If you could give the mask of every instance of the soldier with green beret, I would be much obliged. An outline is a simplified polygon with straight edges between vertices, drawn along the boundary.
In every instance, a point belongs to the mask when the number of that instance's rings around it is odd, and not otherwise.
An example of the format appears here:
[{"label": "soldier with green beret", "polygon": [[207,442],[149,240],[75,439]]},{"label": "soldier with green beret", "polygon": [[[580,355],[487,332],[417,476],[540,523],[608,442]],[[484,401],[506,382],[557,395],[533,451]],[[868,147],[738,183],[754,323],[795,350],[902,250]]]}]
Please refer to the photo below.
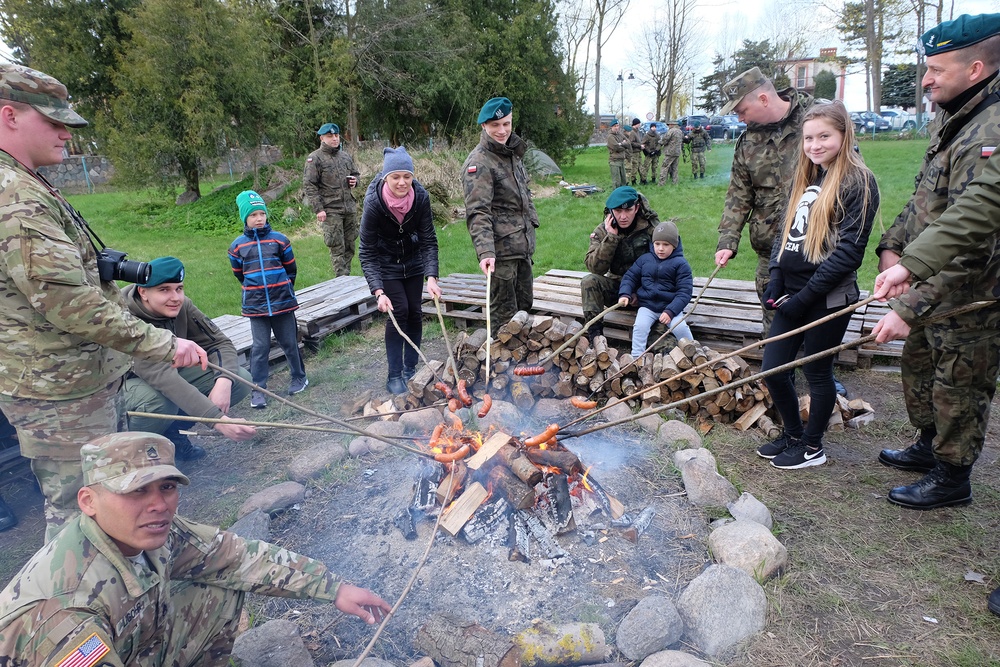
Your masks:
[{"label": "soldier with green beret", "polygon": [[630,158],[631,144],[631,139],[623,130],[618,120],[614,119],[611,123],[606,143],[609,151],[609,165],[613,189],[627,184],[626,163]]},{"label": "soldier with green beret", "polygon": [[351,190],[357,186],[360,173],[356,168],[352,156],[342,147],[340,127],[334,123],[325,123],[316,131],[322,145],[307,157],[304,168],[303,189],[310,206],[323,230],[324,242],[329,249],[334,276],[350,275],[351,265],[358,236],[358,225],[354,195]]},{"label": "soldier with green beret", "polygon": [[0,64],[0,367],[0,408],[17,430],[22,454],[29,458],[45,499],[46,539],[51,539],[63,525],[79,512],[75,498],[81,483],[79,447],[96,437],[125,428],[121,386],[133,358],[169,363],[178,368],[207,363],[207,353],[195,343],[129,316],[116,282],[98,271],[98,253],[103,249],[82,216],[36,171],[39,167],[61,163],[64,145],[71,137],[70,129],[88,125],[69,105],[67,88],[54,78],[25,66]]},{"label": "soldier with green beret", "polygon": [[[255,436],[256,428],[230,420],[227,415],[231,406],[237,404],[250,394],[248,385],[237,382],[215,370],[205,371],[198,367],[177,369],[166,363],[137,360],[124,382],[126,411],[173,415],[180,414],[224,420],[212,427],[232,440],[243,441]],[[185,272],[183,263],[175,257],[161,257],[150,261],[150,275],[144,282],[124,287],[122,293],[130,313],[141,320],[196,342],[204,348],[215,364],[251,382],[251,376],[239,363],[235,346],[213,320],[200,311],[184,293]],[[192,423],[149,417],[129,416],[129,430],[153,432],[165,435],[175,445],[175,459],[182,461],[196,460],[205,456],[205,449],[191,442],[179,429],[192,427]]]},{"label": "soldier with green beret", "polygon": [[[891,503],[914,509],[931,509],[972,502],[969,476],[982,450],[1000,366],[1000,247],[995,237],[964,251],[937,271],[889,303],[892,309],[874,329],[882,339],[905,338],[901,363],[903,390],[910,423],[920,431],[915,443],[903,450],[885,449],[877,457],[884,465],[927,474],[916,482],[892,489],[886,497]],[[885,271],[897,265],[910,244],[922,238],[926,229],[982,174],[1000,139],[1000,14],[963,15],[940,24],[921,36],[918,48],[925,52],[927,69],[921,82],[939,108],[931,128],[931,139],[910,200],[878,243],[879,269]],[[982,299],[994,305],[934,323],[924,323],[927,317]]]},{"label": "soldier with green beret", "polygon": [[[741,122],[747,123],[747,129],[736,143],[729,186],[719,229],[720,236],[715,259],[716,265],[723,266],[736,255],[744,227],[749,225],[751,246],[758,258],[755,279],[758,296],[763,296],[769,277],[768,266],[775,237],[783,219],[800,150],[802,116],[813,103],[813,97],[792,87],[778,91],[756,66],[727,82],[723,88],[728,100],[720,114],[736,113]],[[767,338],[774,311],[762,309],[762,335]]]},{"label": "soldier with green beret", "polygon": [[492,273],[490,297],[493,333],[519,310],[530,310],[533,299],[532,257],[535,249],[535,229],[539,224],[529,187],[529,177],[522,160],[528,146],[512,129],[512,103],[505,96],[489,99],[483,106],[477,120],[482,129],[479,143],[468,156],[462,168],[467,225],[483,274]]},{"label": "soldier with green beret", "polygon": [[[584,264],[589,272],[581,281],[581,291],[584,321],[590,321],[604,309],[617,301],[622,278],[638,257],[649,251],[652,240],[652,233],[659,221],[657,213],[651,209],[645,196],[628,185],[616,189],[607,197],[604,213],[604,220],[592,232]],[[603,334],[603,323],[597,322],[587,331],[592,338]]]},{"label": "soldier with green beret", "polygon": [[320,562],[262,541],[246,540],[233,533],[176,516],[181,487],[190,481],[174,464],[174,446],[163,437],[152,433],[128,432],[104,436],[81,448],[83,485],[77,496],[83,515],[75,517],[57,537],[36,553],[0,594],[0,664],[22,667],[72,667],[141,665],[145,667],[187,667],[195,665],[227,665],[247,593],[331,602],[341,611],[373,624],[389,612],[389,605],[371,591],[343,582]]}]

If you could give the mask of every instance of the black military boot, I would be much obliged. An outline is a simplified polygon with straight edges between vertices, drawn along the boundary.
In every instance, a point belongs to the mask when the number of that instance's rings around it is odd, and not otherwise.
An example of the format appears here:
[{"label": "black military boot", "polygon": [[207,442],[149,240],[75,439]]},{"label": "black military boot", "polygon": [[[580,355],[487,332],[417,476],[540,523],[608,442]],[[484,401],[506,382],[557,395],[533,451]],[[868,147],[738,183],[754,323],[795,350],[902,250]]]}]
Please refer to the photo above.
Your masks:
[{"label": "black military boot", "polygon": [[402,381],[407,385],[412,377],[416,374],[416,370],[415,366],[406,366],[404,363],[404,367],[401,374]]},{"label": "black military boot", "polygon": [[1,496],[0,499],[0,532],[10,529],[16,526],[18,524],[16,517],[11,509],[5,502]]},{"label": "black military boot", "polygon": [[920,436],[914,444],[902,450],[883,449],[878,456],[878,461],[884,465],[903,470],[927,473],[933,469],[937,462],[933,454],[932,447],[933,438],[936,434],[935,429],[921,429]]},{"label": "black military boot", "polygon": [[588,339],[592,345],[596,337],[605,335],[604,334],[603,324],[600,321],[591,325],[588,330],[587,334]]},{"label": "black military boot", "polygon": [[912,484],[891,489],[887,497],[889,502],[911,509],[926,510],[952,506],[969,504],[972,500],[971,487],[969,480],[972,466],[957,466],[939,460],[936,466],[923,478]]},{"label": "black military boot", "polygon": [[173,443],[175,448],[174,457],[176,461],[192,461],[200,459],[206,456],[207,452],[204,448],[191,442],[188,436],[179,432],[180,424],[187,424],[183,422],[176,421],[171,423],[167,430],[163,435]]},{"label": "black military boot", "polygon": [[1000,616],[1000,587],[993,591],[988,598],[988,610],[995,615]]},{"label": "black military boot", "polygon": [[407,392],[407,387],[403,380],[401,372],[390,372],[386,386],[387,390],[394,395],[400,395]]}]

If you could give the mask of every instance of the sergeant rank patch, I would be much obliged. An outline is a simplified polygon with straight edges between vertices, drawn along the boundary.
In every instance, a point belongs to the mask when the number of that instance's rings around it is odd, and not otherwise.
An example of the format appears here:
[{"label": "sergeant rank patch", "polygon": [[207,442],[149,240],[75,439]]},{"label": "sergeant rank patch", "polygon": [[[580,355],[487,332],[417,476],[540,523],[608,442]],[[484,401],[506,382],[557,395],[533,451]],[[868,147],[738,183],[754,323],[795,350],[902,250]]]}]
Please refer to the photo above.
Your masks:
[{"label": "sergeant rank patch", "polygon": [[56,667],[91,667],[97,663],[100,659],[110,651],[110,647],[95,633],[93,633],[60,662]]}]

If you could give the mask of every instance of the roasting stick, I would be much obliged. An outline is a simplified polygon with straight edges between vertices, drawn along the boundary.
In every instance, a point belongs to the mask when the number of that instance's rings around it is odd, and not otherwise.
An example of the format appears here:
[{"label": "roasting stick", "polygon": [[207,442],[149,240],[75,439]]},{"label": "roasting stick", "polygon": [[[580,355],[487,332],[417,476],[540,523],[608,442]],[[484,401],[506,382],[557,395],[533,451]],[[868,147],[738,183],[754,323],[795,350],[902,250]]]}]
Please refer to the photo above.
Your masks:
[{"label": "roasting stick", "polygon": [[[214,424],[235,424],[252,426],[262,428],[271,428],[312,431],[348,435],[356,435],[355,431],[351,431],[339,429],[334,429],[313,424],[298,424],[258,421],[212,418],[196,417],[185,415],[176,415],[135,411],[127,411],[128,417],[138,417],[159,419],[172,421],[177,420],[195,423]],[[414,438],[406,436],[390,436],[385,437],[410,441]]]},{"label": "roasting stick", "polygon": [[439,298],[435,296],[433,299],[435,306],[438,319],[441,327],[444,340],[448,354],[448,359],[451,364],[454,379],[457,383],[458,377],[458,370],[457,363],[454,356],[454,352],[451,346],[444,320]]},{"label": "roasting stick", "polygon": [[259,386],[237,374],[209,361],[207,367],[213,369],[234,381],[244,384],[264,394],[305,414],[318,418],[345,428],[351,432],[378,440],[393,447],[398,448],[429,458],[434,459],[434,453],[426,452],[414,448],[402,445],[379,434],[368,432],[353,425],[328,415],[317,412]]},{"label": "roasting stick", "polygon": [[387,312],[394,326],[399,334],[416,352],[438,380],[445,384],[444,379],[440,374],[435,371],[426,357],[417,345],[403,332],[396,319],[391,309],[388,309]]},{"label": "roasting stick", "polygon": [[[660,387],[669,382],[692,374],[710,366],[717,362],[755,349],[768,343],[796,335],[821,324],[851,312],[875,300],[873,295],[865,299],[803,326],[779,335],[764,339],[695,366],[669,378],[643,388],[643,389],[625,397],[621,400],[630,400],[640,396],[648,390]],[[563,428],[574,425],[598,414],[604,410],[608,409],[609,405],[597,408],[567,423]]]},{"label": "roasting stick", "polygon": [[[694,312],[705,292],[723,266],[718,264],[715,269],[706,281],[705,285],[699,292],[687,314],[689,315]],[[592,399],[596,394],[602,390],[607,383],[620,376],[635,364],[635,358],[628,364],[610,377],[605,379],[597,389],[588,396],[588,400]],[[671,334],[678,325],[681,320],[677,320],[660,336],[650,345],[646,348],[640,357],[653,350],[667,335]]]},{"label": "roasting stick", "polygon": [[611,312],[619,308],[619,304],[616,302],[585,323],[579,332],[578,332],[565,341],[558,347],[545,357],[537,362],[536,366],[543,366],[556,357],[560,353],[574,343],[589,330],[590,326],[602,319]]},{"label": "roasting stick", "polygon": [[379,419],[385,416],[400,415],[431,407],[444,407],[448,404],[447,400],[442,400],[424,406],[420,406],[411,409],[380,412],[376,412],[366,415],[361,415],[343,419],[348,422],[354,421],[358,421],[366,419]]},{"label": "roasting stick", "polygon": [[[491,361],[492,333],[491,324],[491,279],[492,269],[486,272],[486,329],[487,333],[484,384],[484,394],[489,392],[489,380]],[[456,382],[457,380],[457,369],[456,371]]]},{"label": "roasting stick", "polygon": [[[646,409],[626,418],[593,426],[584,430],[560,434],[559,439],[577,437],[613,426],[631,422],[641,418],[681,406],[694,401],[713,396],[728,390],[740,387],[751,382],[802,366],[807,363],[875,340],[876,333],[865,336],[829,349],[787,363],[775,368],[747,377],[712,390],[707,391],[664,405]],[[995,303],[991,301],[980,301],[954,308],[927,319],[924,323],[930,323],[977,310]],[[595,410],[565,425],[570,426],[594,415],[601,410]],[[621,400],[626,400],[640,396],[642,391]],[[844,314],[842,310],[826,317],[833,317]],[[781,338],[776,336],[761,343],[777,340]],[[817,320],[809,326],[818,325],[821,320]],[[870,297],[864,301],[869,302],[875,297]],[[782,337],[795,332],[789,332]],[[799,329],[810,328],[806,326]],[[859,306],[863,301],[854,306]]]},{"label": "roasting stick", "polygon": [[[424,552],[409,580],[405,586],[400,596],[386,615],[364,650],[351,667],[359,667],[370,652],[384,629],[412,588],[429,555],[431,549],[435,542],[441,520],[445,512],[443,507],[438,513],[433,529]],[[449,488],[453,488],[455,471],[455,466],[452,466],[448,482]],[[322,636],[334,622],[330,622],[319,635]]]}]

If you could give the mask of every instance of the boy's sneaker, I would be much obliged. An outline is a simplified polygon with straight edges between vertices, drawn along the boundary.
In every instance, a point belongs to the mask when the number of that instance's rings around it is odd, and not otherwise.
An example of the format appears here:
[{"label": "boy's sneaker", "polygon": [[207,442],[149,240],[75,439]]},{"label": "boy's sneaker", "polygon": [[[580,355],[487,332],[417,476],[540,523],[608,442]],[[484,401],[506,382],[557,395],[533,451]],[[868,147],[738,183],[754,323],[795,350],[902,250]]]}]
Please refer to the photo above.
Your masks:
[{"label": "boy's sneaker", "polygon": [[308,379],[304,377],[305,378],[297,379],[293,378],[290,383],[288,390],[288,395],[291,396],[304,391],[309,384]]},{"label": "boy's sneaker", "polygon": [[771,459],[784,452],[788,449],[800,443],[798,439],[792,437],[786,434],[782,434],[779,438],[761,446],[757,450],[757,454],[763,458],[767,459]]},{"label": "boy's sneaker", "polygon": [[804,443],[799,443],[794,446],[790,447],[780,454],[771,459],[771,465],[776,468],[788,470],[805,468],[825,464],[826,458],[823,447],[814,448],[809,446]]},{"label": "boy's sneaker", "polygon": [[257,390],[253,390],[251,395],[251,399],[250,404],[251,408],[260,409],[264,409],[267,405],[266,396],[261,392]]}]

